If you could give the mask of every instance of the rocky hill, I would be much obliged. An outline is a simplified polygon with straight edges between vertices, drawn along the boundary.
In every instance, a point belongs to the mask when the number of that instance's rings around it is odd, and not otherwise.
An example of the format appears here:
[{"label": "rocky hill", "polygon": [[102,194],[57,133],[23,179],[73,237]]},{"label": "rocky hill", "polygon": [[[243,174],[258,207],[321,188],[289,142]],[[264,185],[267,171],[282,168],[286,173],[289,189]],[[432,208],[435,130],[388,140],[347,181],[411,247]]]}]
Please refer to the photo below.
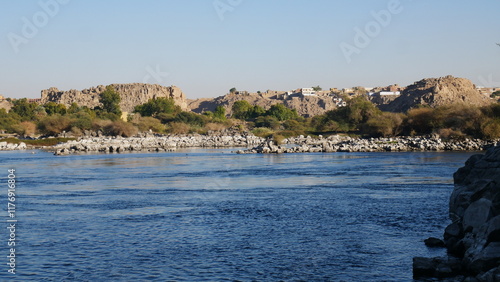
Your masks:
[{"label": "rocky hill", "polygon": [[[184,110],[188,110],[186,99],[184,94],[178,87],[174,86],[169,87],[153,84],[134,83],[132,84],[111,84],[121,97],[121,101],[120,105],[123,112],[132,112],[135,106],[142,104],[153,98],[162,97],[173,98],[177,104]],[[54,87],[41,91],[41,103],[44,104],[50,101],[63,104],[69,107],[74,102],[81,106],[87,106],[92,108],[100,105],[99,100],[99,94],[105,90],[106,86],[102,85],[82,90],[77,90],[61,91]]]},{"label": "rocky hill", "polygon": [[416,82],[406,88],[398,98],[386,105],[381,105],[380,108],[385,111],[398,112],[404,112],[419,105],[427,105],[431,107],[460,103],[471,105],[483,106],[491,103],[491,100],[477,91],[475,86],[470,80],[463,78],[456,78],[452,76],[424,79]]},{"label": "rocky hill", "polygon": [[292,95],[268,93],[258,94],[237,94],[231,93],[226,95],[211,99],[209,98],[205,98],[193,100],[189,100],[188,105],[193,112],[201,113],[205,111],[213,111],[218,106],[222,106],[226,109],[226,113],[230,115],[232,114],[232,106],[237,101],[244,100],[248,101],[251,105],[257,105],[267,109],[276,104],[281,103],[289,108],[297,110],[298,114],[306,117],[319,115],[336,108],[336,104],[331,96],[308,96]]}]

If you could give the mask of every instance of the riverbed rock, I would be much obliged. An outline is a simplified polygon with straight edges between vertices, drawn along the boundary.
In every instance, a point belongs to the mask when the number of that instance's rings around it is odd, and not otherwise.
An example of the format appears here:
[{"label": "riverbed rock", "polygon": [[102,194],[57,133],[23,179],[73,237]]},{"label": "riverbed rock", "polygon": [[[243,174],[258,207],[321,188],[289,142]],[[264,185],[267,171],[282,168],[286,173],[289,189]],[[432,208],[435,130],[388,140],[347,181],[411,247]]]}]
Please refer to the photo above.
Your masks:
[{"label": "riverbed rock", "polygon": [[[174,151],[179,148],[198,147],[210,148],[225,147],[245,147],[254,146],[260,142],[264,142],[264,139],[251,135],[244,135],[238,134],[229,136],[207,135],[181,135],[159,136],[149,135],[147,134],[141,137],[131,137],[127,138],[117,137],[88,137],[56,145],[52,148],[56,155],[65,155],[74,153],[93,152],[121,153],[128,151],[144,151],[157,152]],[[273,147],[273,150],[278,150],[280,147]]]},{"label": "riverbed rock", "polygon": [[383,138],[371,138],[367,139],[361,138],[352,138],[347,136],[333,135],[326,138],[322,137],[316,138],[300,136],[288,138],[282,142],[288,146],[287,148],[279,147],[266,143],[262,143],[255,147],[247,150],[245,153],[275,153],[284,152],[288,153],[333,152],[396,152],[419,151],[439,151],[454,150],[458,151],[477,150],[482,150],[492,146],[496,145],[496,141],[487,141],[476,139],[454,140],[444,141],[439,138],[434,136],[424,137],[405,137]]}]

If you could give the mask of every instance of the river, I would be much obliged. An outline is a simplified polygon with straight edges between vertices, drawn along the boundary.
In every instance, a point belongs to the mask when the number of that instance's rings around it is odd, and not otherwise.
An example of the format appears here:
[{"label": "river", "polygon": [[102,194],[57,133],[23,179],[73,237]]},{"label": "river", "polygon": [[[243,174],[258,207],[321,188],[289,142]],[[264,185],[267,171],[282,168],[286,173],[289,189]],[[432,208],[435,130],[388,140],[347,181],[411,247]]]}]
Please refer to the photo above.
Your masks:
[{"label": "river", "polygon": [[[427,249],[422,240],[430,236],[440,237],[447,224],[448,199],[453,188],[452,174],[473,152],[349,153],[314,153],[271,155],[233,155],[230,149],[190,149],[168,153],[142,153],[57,156],[41,151],[0,152],[0,165],[4,189],[0,190],[3,224],[0,234],[1,264],[0,280],[34,281],[408,281],[412,279],[412,257],[444,255],[444,250]],[[8,169],[15,169],[16,185],[16,275],[8,273],[7,182]]]}]

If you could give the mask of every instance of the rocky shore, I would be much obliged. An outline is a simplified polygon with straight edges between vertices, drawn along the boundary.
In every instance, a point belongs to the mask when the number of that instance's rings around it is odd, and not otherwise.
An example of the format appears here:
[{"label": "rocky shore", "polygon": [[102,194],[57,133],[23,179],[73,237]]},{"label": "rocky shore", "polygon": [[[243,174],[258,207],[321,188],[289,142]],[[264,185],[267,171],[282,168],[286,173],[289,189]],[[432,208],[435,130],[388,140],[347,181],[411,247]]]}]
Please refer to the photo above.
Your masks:
[{"label": "rocky shore", "polygon": [[321,152],[394,152],[417,151],[475,151],[484,150],[492,146],[496,145],[497,141],[493,142],[476,139],[469,139],[450,141],[444,141],[437,137],[406,137],[384,138],[371,138],[367,139],[346,137],[348,136],[333,135],[327,138],[314,138],[301,136],[284,140],[282,145],[276,145],[274,141],[270,140],[266,140],[255,147],[250,149],[236,151],[240,154],[263,153],[274,153],[278,154],[283,153],[298,153]]},{"label": "rocky shore", "polygon": [[216,147],[245,147],[254,146],[262,142],[262,138],[246,134],[237,134],[229,136],[205,135],[167,136],[156,136],[150,135],[143,137],[132,137],[128,138],[116,137],[95,137],[85,138],[75,141],[71,141],[54,146],[50,149],[54,150],[56,155],[64,155],[87,152],[121,152],[134,151],[138,152],[143,151],[149,152],[158,151],[174,151],[178,148],[197,147],[215,148]]},{"label": "rocky shore", "polygon": [[[323,152],[395,152],[418,151],[478,151],[485,150],[500,143],[496,141],[488,141],[476,139],[470,139],[446,141],[434,136],[416,137],[372,138],[367,139],[336,135],[326,137],[320,136],[316,138],[300,136],[283,140],[281,145],[277,145],[275,141],[255,136],[250,133],[234,133],[218,135],[171,135],[167,136],[150,134],[126,138],[122,137],[94,136],[81,137],[77,140],[59,144],[51,147],[45,147],[46,150],[54,151],[56,155],[64,155],[76,153],[93,152],[162,151],[173,151],[178,148],[197,147],[204,148],[233,147],[250,148],[234,151],[239,154],[253,154],[257,153],[266,154]],[[12,144],[5,142],[0,142],[0,150],[23,150],[32,148],[24,143]]]},{"label": "rocky shore", "polygon": [[460,281],[500,281],[500,145],[487,150],[484,155],[479,154],[471,157],[466,161],[465,166],[459,169],[453,174],[455,187],[450,198],[449,207],[449,215],[452,222],[445,230],[443,240],[448,252],[448,257],[432,258],[415,257],[413,261],[413,271],[414,277],[434,277],[439,278],[454,277]]}]

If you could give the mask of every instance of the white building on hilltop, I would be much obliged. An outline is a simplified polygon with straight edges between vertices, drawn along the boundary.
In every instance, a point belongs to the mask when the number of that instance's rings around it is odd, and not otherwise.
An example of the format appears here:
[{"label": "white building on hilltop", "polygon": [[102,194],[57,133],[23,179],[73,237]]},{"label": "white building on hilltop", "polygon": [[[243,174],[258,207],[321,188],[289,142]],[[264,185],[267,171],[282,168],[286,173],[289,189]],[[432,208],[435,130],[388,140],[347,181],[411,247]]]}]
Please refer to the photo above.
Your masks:
[{"label": "white building on hilltop", "polygon": [[313,88],[301,88],[300,90],[300,94],[304,96],[316,96],[316,93]]}]

